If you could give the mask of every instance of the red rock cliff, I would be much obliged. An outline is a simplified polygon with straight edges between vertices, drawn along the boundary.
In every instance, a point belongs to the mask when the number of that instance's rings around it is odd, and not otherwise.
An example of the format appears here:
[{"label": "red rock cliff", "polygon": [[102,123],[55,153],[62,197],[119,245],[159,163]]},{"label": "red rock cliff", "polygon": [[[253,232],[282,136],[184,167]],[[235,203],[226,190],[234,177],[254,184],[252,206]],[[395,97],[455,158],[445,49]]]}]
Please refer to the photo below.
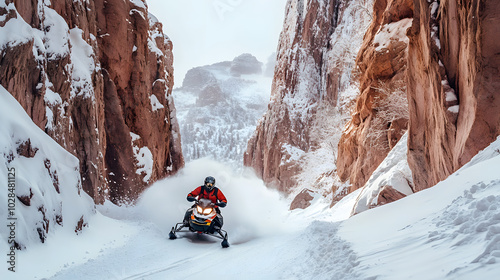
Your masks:
[{"label": "red rock cliff", "polygon": [[408,161],[413,173],[415,187],[419,190],[430,187],[443,179],[467,162],[480,150],[484,148],[500,134],[500,95],[500,42],[498,38],[500,31],[500,6],[497,0],[473,1],[451,1],[447,0],[437,1],[415,0],[415,13],[413,25],[409,33],[410,39],[408,67],[408,93],[410,109]]},{"label": "red rock cliff", "polygon": [[313,191],[328,189],[327,193],[338,187],[335,170],[335,156],[341,129],[345,123],[348,104],[352,101],[351,78],[355,54],[361,45],[364,32],[369,22],[371,1],[358,2],[334,0],[288,0],[287,5],[284,26],[280,37],[270,103],[267,112],[258,126],[254,135],[249,142],[244,157],[244,164],[253,167],[267,184],[287,193],[297,193],[302,189]]},{"label": "red rock cliff", "polygon": [[[249,142],[244,157],[244,165],[253,167],[266,183],[282,191],[289,191],[296,183],[292,177],[300,171],[300,166],[297,161],[297,157],[309,150],[314,143],[310,136],[310,132],[320,99],[327,99],[321,92],[322,83],[326,80],[323,74],[326,50],[330,37],[334,30],[332,22],[336,20],[337,7],[337,1],[314,1],[292,0],[287,3],[284,27],[280,37],[278,51],[269,109],[258,126],[256,132]],[[335,99],[334,92],[329,98]]]},{"label": "red rock cliff", "polygon": [[339,143],[339,150],[337,162],[338,174],[342,181],[350,180],[351,185],[350,192],[362,187],[373,172],[399,140],[407,128],[408,118],[408,110],[405,84],[407,68],[407,54],[408,38],[405,31],[411,26],[413,14],[413,2],[409,0],[375,0],[373,10],[373,20],[365,36],[363,44],[356,59],[360,94],[357,100],[350,120],[346,126]]},{"label": "red rock cliff", "polygon": [[0,8],[0,30],[4,39],[1,47],[0,82],[20,103],[36,124],[43,129],[63,147],[79,158],[83,189],[92,196],[98,204],[109,198],[114,203],[133,201],[147,185],[178,170],[183,164],[180,142],[171,91],[173,84],[172,43],[162,32],[162,25],[147,11],[147,7],[142,0],[126,1],[121,0],[73,1],[55,0],[50,2],[36,1],[7,0],[5,5]]}]

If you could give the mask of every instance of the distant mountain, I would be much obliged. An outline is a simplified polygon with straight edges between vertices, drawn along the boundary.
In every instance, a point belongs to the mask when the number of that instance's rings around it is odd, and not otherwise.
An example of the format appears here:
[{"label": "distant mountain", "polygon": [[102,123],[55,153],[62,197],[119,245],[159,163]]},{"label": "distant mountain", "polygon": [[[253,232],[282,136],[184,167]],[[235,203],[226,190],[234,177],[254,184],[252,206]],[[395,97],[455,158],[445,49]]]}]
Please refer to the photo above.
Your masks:
[{"label": "distant mountain", "polygon": [[255,129],[258,120],[266,110],[269,99],[271,79],[263,73],[263,64],[250,54],[242,54],[232,60],[194,68],[188,71],[183,81],[182,87],[174,89],[173,93],[176,104],[178,120],[182,137],[182,147],[185,160],[187,161],[203,157],[209,157],[241,167],[243,155],[246,148],[246,144]]}]

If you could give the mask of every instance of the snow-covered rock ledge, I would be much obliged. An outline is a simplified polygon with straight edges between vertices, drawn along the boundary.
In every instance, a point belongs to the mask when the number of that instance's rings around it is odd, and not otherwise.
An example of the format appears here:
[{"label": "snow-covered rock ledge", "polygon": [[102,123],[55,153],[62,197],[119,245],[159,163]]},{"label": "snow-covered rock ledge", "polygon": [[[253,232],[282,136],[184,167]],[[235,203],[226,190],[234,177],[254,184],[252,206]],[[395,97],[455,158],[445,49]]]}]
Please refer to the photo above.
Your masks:
[{"label": "snow-covered rock ledge", "polygon": [[[76,233],[80,232],[87,224],[88,219],[95,212],[93,201],[82,189],[78,159],[65,150],[33,123],[21,106],[4,87],[0,85],[0,157],[3,163],[0,167],[0,204],[4,206],[0,207],[0,215],[2,223],[0,230],[0,249],[5,246],[23,249],[34,243],[44,242],[48,236],[58,229]],[[10,227],[4,226],[6,222]]]},{"label": "snow-covered rock ledge", "polygon": [[382,163],[378,166],[362,189],[357,199],[351,214],[354,215],[375,207],[389,203],[411,194],[414,192],[412,176],[407,160],[407,142],[408,136],[406,132],[393,149],[392,149]]}]

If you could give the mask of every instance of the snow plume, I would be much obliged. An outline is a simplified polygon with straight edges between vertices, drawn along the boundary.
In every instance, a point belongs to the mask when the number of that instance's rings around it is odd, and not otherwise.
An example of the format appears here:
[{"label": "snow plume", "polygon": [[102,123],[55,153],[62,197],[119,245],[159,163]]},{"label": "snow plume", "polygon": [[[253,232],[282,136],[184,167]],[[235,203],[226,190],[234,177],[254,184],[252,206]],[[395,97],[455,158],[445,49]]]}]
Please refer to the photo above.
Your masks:
[{"label": "snow plume", "polygon": [[245,242],[260,236],[277,233],[288,228],[285,221],[288,207],[284,201],[280,200],[280,195],[276,192],[265,187],[264,183],[248,170],[239,175],[230,167],[206,158],[188,162],[185,167],[176,176],[159,181],[151,186],[141,197],[135,209],[137,216],[155,223],[166,236],[173,225],[182,221],[185,211],[193,204],[186,200],[187,194],[202,184],[206,176],[215,176],[217,185],[229,201],[227,207],[221,209],[224,220],[224,229],[227,230],[232,244]]}]

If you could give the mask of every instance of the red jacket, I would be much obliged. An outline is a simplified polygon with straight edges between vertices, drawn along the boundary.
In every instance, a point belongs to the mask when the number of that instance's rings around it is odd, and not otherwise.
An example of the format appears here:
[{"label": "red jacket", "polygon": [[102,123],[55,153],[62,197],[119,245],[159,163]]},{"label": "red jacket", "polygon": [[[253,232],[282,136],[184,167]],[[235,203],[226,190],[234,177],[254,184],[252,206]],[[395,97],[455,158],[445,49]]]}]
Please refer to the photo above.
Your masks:
[{"label": "red jacket", "polygon": [[210,199],[214,204],[218,202],[216,201],[219,200],[219,201],[227,204],[227,200],[221,190],[220,190],[216,187],[215,186],[211,192],[209,192],[204,186],[200,186],[193,190],[190,194],[189,192],[188,197],[191,197],[196,198],[198,195],[200,200],[201,198]]}]

